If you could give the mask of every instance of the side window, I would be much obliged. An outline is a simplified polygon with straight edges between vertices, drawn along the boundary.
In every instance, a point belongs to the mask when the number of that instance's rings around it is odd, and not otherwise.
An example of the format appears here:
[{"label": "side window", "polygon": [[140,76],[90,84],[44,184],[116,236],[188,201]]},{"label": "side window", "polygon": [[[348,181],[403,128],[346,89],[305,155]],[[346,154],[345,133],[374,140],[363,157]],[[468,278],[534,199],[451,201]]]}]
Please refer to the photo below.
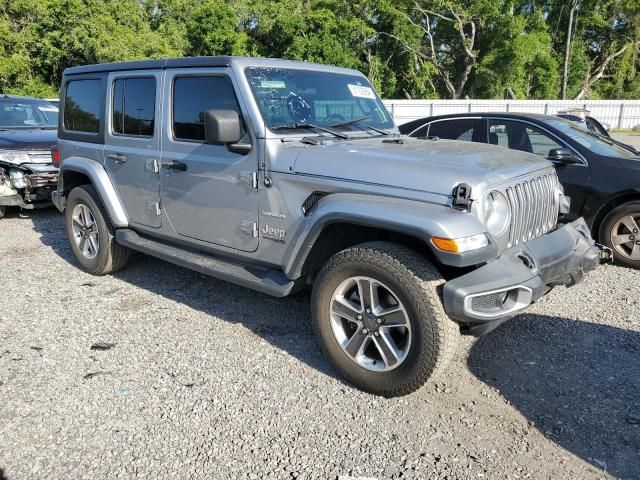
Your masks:
[{"label": "side window", "polygon": [[456,120],[438,121],[431,124],[430,125],[426,135],[446,139],[465,141],[473,141],[477,138],[476,131],[476,126],[478,122],[474,119],[458,119]]},{"label": "side window", "polygon": [[156,82],[153,77],[144,77],[140,78],[115,79],[113,87],[112,128],[114,134],[152,137],[154,129]]},{"label": "side window", "polygon": [[87,80],[75,80],[68,82],[65,97],[63,122],[65,130],[92,133],[98,133],[101,119],[101,113],[100,102],[104,100],[101,87],[102,81],[95,79],[89,79]]},{"label": "side window", "polygon": [[173,134],[176,139],[195,141],[205,141],[204,124],[204,114],[207,110],[216,109],[228,109],[235,110],[241,115],[240,107],[237,101],[233,86],[228,78],[220,76],[187,76],[175,78],[173,86]]},{"label": "side window", "polygon": [[411,134],[412,137],[425,137],[427,134],[427,130],[428,132],[429,125],[424,125]]},{"label": "side window", "polygon": [[498,120],[490,119],[488,124],[489,130],[488,138],[490,144],[499,145],[513,149],[536,154],[546,158],[551,149],[564,148],[549,135],[536,127],[522,122],[506,120]]}]

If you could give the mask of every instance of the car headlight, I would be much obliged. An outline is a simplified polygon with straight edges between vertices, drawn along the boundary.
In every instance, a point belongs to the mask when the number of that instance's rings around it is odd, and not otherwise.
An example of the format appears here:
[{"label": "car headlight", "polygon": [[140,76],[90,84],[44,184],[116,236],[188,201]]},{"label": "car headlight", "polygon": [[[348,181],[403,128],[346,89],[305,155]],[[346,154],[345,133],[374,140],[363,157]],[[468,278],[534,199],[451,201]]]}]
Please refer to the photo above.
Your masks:
[{"label": "car headlight", "polygon": [[507,200],[503,194],[497,191],[493,191],[485,196],[482,206],[483,215],[486,228],[493,235],[498,237],[505,233],[510,223],[511,215],[509,205]]},{"label": "car headlight", "polygon": [[3,162],[18,165],[24,163],[29,163],[29,158],[27,152],[23,151],[4,150],[0,150],[0,162]]}]

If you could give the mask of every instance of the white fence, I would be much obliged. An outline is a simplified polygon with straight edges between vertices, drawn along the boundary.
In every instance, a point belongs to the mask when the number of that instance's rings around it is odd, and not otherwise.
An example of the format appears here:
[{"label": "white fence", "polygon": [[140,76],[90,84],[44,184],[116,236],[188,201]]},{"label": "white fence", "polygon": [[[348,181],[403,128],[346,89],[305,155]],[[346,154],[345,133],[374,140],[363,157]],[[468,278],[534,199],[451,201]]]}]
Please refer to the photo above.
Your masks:
[{"label": "white fence", "polygon": [[398,125],[416,119],[429,116],[454,113],[485,112],[514,112],[554,114],[561,110],[578,107],[590,110],[590,115],[594,117],[601,122],[607,122],[612,128],[621,129],[629,129],[640,124],[640,100],[595,100],[591,101],[569,100],[385,100],[384,103]]}]

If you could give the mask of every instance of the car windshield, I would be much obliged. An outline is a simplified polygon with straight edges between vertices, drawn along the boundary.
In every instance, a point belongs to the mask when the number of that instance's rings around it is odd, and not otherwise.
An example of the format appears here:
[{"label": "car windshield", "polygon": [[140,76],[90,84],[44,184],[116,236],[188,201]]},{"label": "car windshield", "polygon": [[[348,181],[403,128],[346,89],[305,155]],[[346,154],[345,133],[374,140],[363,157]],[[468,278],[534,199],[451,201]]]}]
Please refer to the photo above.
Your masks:
[{"label": "car windshield", "polygon": [[590,131],[578,124],[567,120],[558,118],[546,120],[546,123],[562,132],[586,148],[597,154],[605,156],[621,158],[636,158],[638,155],[623,147],[618,145],[609,139],[598,134]]},{"label": "car windshield", "polygon": [[0,98],[0,129],[35,128],[57,128],[58,120],[58,107],[48,102],[43,101],[41,102],[17,98]]},{"label": "car windshield", "polygon": [[267,128],[279,130],[290,128],[294,130],[303,125],[315,125],[323,127],[332,127],[343,130],[366,131],[376,134],[376,129],[391,129],[395,127],[390,115],[366,78],[362,76],[297,69],[252,67],[246,70],[246,75]]}]

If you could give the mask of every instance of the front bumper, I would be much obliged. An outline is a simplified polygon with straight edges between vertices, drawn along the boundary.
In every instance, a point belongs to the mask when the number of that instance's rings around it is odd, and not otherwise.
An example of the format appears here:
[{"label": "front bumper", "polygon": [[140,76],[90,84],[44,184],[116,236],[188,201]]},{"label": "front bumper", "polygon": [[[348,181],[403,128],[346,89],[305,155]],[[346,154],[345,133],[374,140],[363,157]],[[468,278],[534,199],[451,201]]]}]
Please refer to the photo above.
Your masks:
[{"label": "front bumper", "polygon": [[585,221],[581,218],[550,233],[507,250],[497,259],[467,274],[447,282],[443,290],[444,307],[450,317],[466,325],[470,334],[477,336],[487,333],[503,322],[516,315],[545,294],[555,286],[562,285],[572,286],[581,281],[585,274],[595,268],[601,261],[601,247],[594,242]]}]

